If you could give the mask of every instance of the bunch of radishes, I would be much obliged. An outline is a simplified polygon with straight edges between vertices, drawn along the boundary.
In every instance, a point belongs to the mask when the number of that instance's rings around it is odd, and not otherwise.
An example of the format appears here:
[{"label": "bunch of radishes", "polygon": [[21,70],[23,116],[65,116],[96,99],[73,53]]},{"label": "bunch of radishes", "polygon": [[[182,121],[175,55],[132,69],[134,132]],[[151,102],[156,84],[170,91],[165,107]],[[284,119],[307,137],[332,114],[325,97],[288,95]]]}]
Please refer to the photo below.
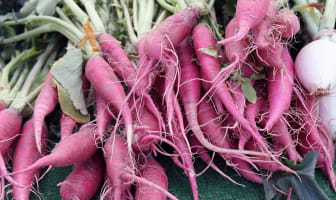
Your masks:
[{"label": "bunch of radishes", "polygon": [[[63,182],[59,183],[62,199],[91,199],[104,182],[100,197],[104,199],[178,199],[168,191],[168,180],[163,168],[153,158],[159,153],[170,157],[178,167],[182,168],[189,179],[194,200],[199,198],[196,177],[202,174],[194,172],[193,159],[195,154],[220,174],[237,184],[232,178],[224,174],[214,163],[208,151],[216,153],[241,175],[250,181],[261,184],[276,171],[297,175],[294,169],[284,164],[283,159],[292,160],[296,165],[309,150],[319,152],[318,165],[327,175],[334,190],[336,190],[336,178],[333,170],[334,148],[329,132],[318,117],[332,107],[323,107],[332,97],[325,96],[320,98],[320,110],[317,109],[317,101],[314,95],[323,93],[334,88],[332,76],[327,84],[320,82],[331,68],[330,63],[316,80],[315,72],[307,75],[306,63],[311,64],[303,54],[308,53],[310,58],[321,52],[304,48],[297,58],[295,67],[287,46],[301,27],[298,17],[275,0],[238,0],[235,17],[225,26],[225,39],[217,41],[220,36],[215,20],[212,16],[214,1],[192,0],[146,1],[104,0],[99,2],[82,0],[78,3],[73,0],[67,0],[54,4],[54,9],[47,9],[42,1],[27,1],[21,11],[28,16],[20,19],[5,21],[3,25],[29,24],[29,30],[1,41],[2,44],[9,44],[50,32],[59,32],[68,39],[67,52],[63,55],[49,53],[55,48],[51,44],[39,58],[22,85],[26,75],[16,75],[10,61],[2,71],[2,85],[7,87],[4,96],[15,98],[12,103],[2,97],[2,105],[10,108],[0,111],[0,119],[8,123],[0,123],[0,137],[4,142],[0,144],[0,154],[1,177],[5,177],[13,186],[13,199],[28,199],[31,188],[42,167],[51,166],[61,167],[74,165],[73,171]],[[46,155],[48,132],[44,123],[45,117],[54,111],[58,103],[63,111],[60,120],[60,140],[50,154]],[[32,119],[27,120],[20,132],[22,120],[20,113],[28,102],[21,99],[32,101],[38,93],[33,109]],[[13,173],[7,171],[4,157],[21,131],[13,157]],[[39,71],[44,77],[43,87],[32,84]],[[167,153],[161,149],[162,142],[172,147],[173,152]],[[294,70],[308,92],[296,84]],[[60,57],[49,71],[49,63],[54,61],[56,56]],[[332,46],[333,43],[319,40],[321,44]],[[82,124],[76,133],[72,133],[78,124]],[[137,187],[134,195],[131,188],[134,183]],[[333,55],[329,51],[322,56]],[[15,81],[11,85],[8,78]],[[123,31],[116,27],[124,27]],[[111,19],[119,22],[114,24]]]}]

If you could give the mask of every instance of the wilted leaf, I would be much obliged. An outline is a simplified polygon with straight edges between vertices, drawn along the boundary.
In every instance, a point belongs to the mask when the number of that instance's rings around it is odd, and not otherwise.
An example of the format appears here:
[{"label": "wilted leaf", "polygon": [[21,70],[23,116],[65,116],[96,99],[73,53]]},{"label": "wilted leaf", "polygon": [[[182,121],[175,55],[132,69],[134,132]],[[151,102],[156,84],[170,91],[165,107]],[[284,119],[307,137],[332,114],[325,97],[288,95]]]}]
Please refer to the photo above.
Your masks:
[{"label": "wilted leaf", "polygon": [[88,114],[86,115],[81,114],[73,105],[68,94],[64,88],[55,80],[53,80],[53,84],[56,86],[58,93],[58,97],[61,108],[63,112],[71,117],[76,121],[80,123],[85,123],[89,121],[89,119],[90,119]]},{"label": "wilted leaf", "polygon": [[218,53],[216,49],[215,51],[215,48],[211,46],[206,47],[208,48],[201,48],[197,50],[205,54],[213,57],[216,58],[218,57]]},{"label": "wilted leaf", "polygon": [[251,81],[250,79],[246,79],[241,85],[241,88],[244,95],[247,100],[251,103],[256,103],[257,97],[256,95],[256,91],[253,86],[252,87]]},{"label": "wilted leaf", "polygon": [[75,48],[67,49],[67,52],[62,58],[57,61],[51,69],[51,72],[55,80],[57,80],[60,85],[65,89],[70,98],[72,102],[74,107],[79,110],[82,115],[87,115],[88,113],[85,102],[82,87],[82,67],[83,59],[82,54],[80,50]]}]

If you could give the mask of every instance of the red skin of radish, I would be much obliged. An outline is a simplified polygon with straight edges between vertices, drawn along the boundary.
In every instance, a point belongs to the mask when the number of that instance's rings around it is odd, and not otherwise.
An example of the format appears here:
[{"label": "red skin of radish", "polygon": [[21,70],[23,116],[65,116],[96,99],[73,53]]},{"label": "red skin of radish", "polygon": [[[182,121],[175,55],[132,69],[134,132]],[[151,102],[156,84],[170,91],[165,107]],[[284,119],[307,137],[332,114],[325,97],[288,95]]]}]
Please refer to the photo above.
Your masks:
[{"label": "red skin of radish", "polygon": [[[301,120],[304,124],[303,125],[303,131],[300,132],[298,136],[299,142],[298,149],[303,155],[311,151],[318,151],[319,155],[317,163],[317,167],[321,168],[324,172],[328,178],[335,192],[336,190],[336,177],[335,173],[333,169],[334,158],[334,154],[329,152],[335,149],[332,143],[325,147],[325,139],[321,139],[326,136],[325,135],[321,137],[318,129],[319,123],[317,122],[318,118],[317,110],[315,106],[317,106],[316,97],[312,96],[307,96],[306,102],[304,107],[302,103],[303,102],[299,102],[298,107],[300,114]],[[331,139],[329,134],[327,135],[329,140]]]},{"label": "red skin of radish", "polygon": [[238,23],[238,29],[235,35],[226,38],[218,43],[221,44],[227,44],[234,41],[238,41],[245,37],[248,33],[250,29],[255,27],[256,26],[260,23],[261,23],[265,16],[270,2],[270,0],[238,0],[237,2],[236,9],[236,13],[235,18],[237,19]]},{"label": "red skin of radish", "polygon": [[[139,176],[152,182],[166,190],[168,190],[168,179],[166,174],[163,168],[154,158],[150,157],[140,170],[139,175]],[[150,186],[139,183],[136,184],[135,200],[166,200],[167,196],[163,193],[160,191],[156,190],[151,187]]]},{"label": "red skin of radish", "polygon": [[[118,76],[131,88],[135,87],[136,74],[136,70],[133,66],[131,62],[128,58],[126,52],[122,48],[119,41],[112,36],[106,33],[100,33],[96,40],[100,43],[101,48],[104,53],[104,57],[111,66],[115,71]],[[163,123],[163,121],[158,110],[150,96],[149,92],[151,85],[155,80],[156,75],[148,75],[149,79],[144,79],[144,81],[139,83],[135,92],[138,97],[144,97],[146,106],[152,113],[156,115],[157,120]],[[139,51],[139,55],[140,61],[144,57],[143,53]],[[163,125],[160,124],[160,130]],[[143,49],[141,46],[139,49]],[[143,43],[142,41],[139,45]],[[155,73],[157,72],[152,72]]]},{"label": "red skin of radish", "polygon": [[199,142],[206,148],[213,151],[217,152],[221,152],[222,148],[214,145],[209,142],[205,137],[200,127],[198,120],[198,110],[197,105],[201,98],[201,89],[200,76],[198,66],[192,63],[192,59],[193,55],[192,53],[192,49],[187,40],[184,40],[179,46],[177,51],[179,57],[181,61],[181,85],[179,89],[179,98],[182,102],[187,120],[192,131],[195,135]]},{"label": "red skin of radish", "polygon": [[97,93],[107,100],[111,105],[121,112],[121,114],[125,123],[126,130],[127,142],[129,146],[129,150],[131,150],[132,137],[133,133],[133,124],[132,115],[129,107],[126,101],[126,95],[124,89],[120,83],[119,79],[118,79],[113,70],[105,60],[101,57],[97,55],[92,55],[88,61],[86,65],[85,72],[86,76],[92,85],[95,89]]},{"label": "red skin of radish", "polygon": [[294,64],[290,54],[287,49],[283,48],[282,53],[282,57],[285,68],[281,69],[273,69],[269,70],[268,75],[268,91],[269,111],[268,109],[269,114],[269,118],[265,126],[265,130],[270,130],[274,124],[278,121],[285,111],[287,111],[290,105],[291,98],[293,90],[294,78]]},{"label": "red skin of radish", "polygon": [[15,142],[16,137],[20,132],[22,121],[22,116],[15,110],[11,108],[8,108],[1,111],[0,112],[0,141],[2,141],[0,145],[0,169],[1,169],[0,173],[1,175],[6,177],[8,181],[12,183],[16,184],[18,183],[6,174],[9,174],[6,167],[5,158],[6,157],[11,145]]},{"label": "red skin of radish", "polygon": [[165,19],[157,28],[152,31],[145,37],[141,40],[144,40],[143,47],[144,53],[151,59],[158,61],[163,57],[165,57],[163,51],[170,50],[179,45],[179,43],[183,41],[190,32],[197,22],[200,15],[200,10],[197,8],[189,7],[184,9],[177,13]]},{"label": "red skin of radish", "polygon": [[273,143],[277,143],[279,144],[281,148],[285,148],[289,159],[294,161],[295,163],[302,160],[302,158],[298,152],[296,151],[296,147],[291,137],[291,135],[288,129],[288,127],[286,123],[285,123],[283,119],[281,119],[276,123],[275,123],[271,130],[271,132]]},{"label": "red skin of radish", "polygon": [[293,37],[295,35],[299,32],[300,28],[300,22],[298,17],[292,12],[288,10],[282,10],[276,15],[274,23],[280,27],[280,30],[278,30],[280,33],[281,38],[285,38],[285,39]]},{"label": "red skin of radish", "polygon": [[6,108],[6,107],[5,103],[1,100],[0,101],[0,111]]},{"label": "red skin of radish", "polygon": [[113,117],[110,112],[115,115],[116,114],[118,113],[113,110],[111,112],[109,109],[109,104],[107,100],[99,94],[97,93],[95,94],[97,117],[96,116],[97,133],[97,137],[102,141],[104,137],[106,129],[109,123],[112,121]]},{"label": "red skin of radish", "polygon": [[[33,120],[28,120],[24,125],[22,129],[21,135],[16,145],[13,158],[13,171],[19,171],[25,169],[31,165],[37,160],[43,156],[38,152],[35,141],[34,124]],[[14,184],[13,187],[13,191],[12,195],[15,200],[24,200],[29,199],[30,192],[31,188],[39,174],[41,169],[37,167],[36,169],[22,173],[13,175],[14,180],[21,184],[30,187],[21,187]],[[42,151],[44,155],[47,150],[48,135],[48,131],[46,126],[44,123],[42,130]]]},{"label": "red skin of radish", "polygon": [[104,157],[106,165],[107,174],[109,179],[111,183],[111,187],[113,188],[113,192],[114,198],[112,198],[116,200],[121,199],[122,195],[127,188],[133,183],[131,182],[125,182],[122,178],[122,174],[127,173],[133,173],[133,161],[131,157],[130,153],[127,148],[127,144],[125,140],[120,135],[115,134],[110,136],[106,142],[104,146]]},{"label": "red skin of radish", "polygon": [[63,112],[61,118],[60,123],[61,130],[60,131],[61,140],[68,136],[72,134],[73,130],[75,127],[77,122],[72,118],[66,114],[64,113]]},{"label": "red skin of radish", "polygon": [[272,26],[274,22],[274,19],[278,11],[277,2],[274,0],[270,0],[266,15],[261,23],[252,29],[252,31],[254,39],[254,43],[257,47],[258,48],[265,49],[271,44],[270,41],[272,41]]},{"label": "red skin of radish", "polygon": [[89,160],[85,162],[81,163],[75,165],[73,171],[68,175],[64,181],[57,185],[62,187],[60,189],[60,194],[63,200],[71,200],[76,199],[85,200],[89,200],[93,197],[100,187],[103,181],[104,177],[104,170],[105,168],[102,156],[97,153],[94,157]]},{"label": "red skin of radish", "polygon": [[286,64],[284,63],[283,62],[283,49],[285,48],[281,43],[281,41],[278,41],[273,39],[273,40],[270,41],[270,43],[267,48],[258,48],[256,51],[256,57],[260,63],[271,68],[275,68],[280,69],[286,68]]},{"label": "red skin of radish", "polygon": [[53,111],[58,103],[58,96],[57,89],[52,86],[51,78],[52,78],[51,72],[49,72],[45,80],[42,88],[38,96],[37,97],[34,108],[33,117],[34,122],[35,138],[37,147],[40,153],[42,153],[42,151],[41,147],[42,143],[41,139],[43,123],[44,123],[44,118]]},{"label": "red skin of radish", "polygon": [[98,35],[97,40],[100,45],[101,49],[104,53],[104,57],[106,60],[111,66],[115,71],[115,72],[129,87],[133,87],[136,76],[136,71],[128,57],[126,53],[122,48],[121,46],[121,42],[120,42],[112,36],[106,33],[102,33]]},{"label": "red skin of radish", "polygon": [[[220,71],[220,66],[219,61],[215,58],[197,50],[201,48],[206,48],[210,46],[216,47],[214,39],[210,30],[205,26],[198,25],[198,26],[194,28],[193,33],[193,40],[194,48],[200,64],[201,72],[202,76],[208,81],[212,82],[211,81],[215,80]],[[219,97],[227,110],[238,122],[242,127],[244,129],[255,138],[257,142],[261,145],[262,148],[266,150],[267,146],[262,137],[253,128],[236,107],[233,99],[227,87],[225,82],[221,82],[213,86],[215,91],[216,91],[215,95]]]},{"label": "red skin of radish", "polygon": [[150,150],[152,146],[153,145],[157,143],[157,140],[150,140],[144,141],[142,140],[145,136],[150,135],[155,135],[159,136],[160,132],[159,125],[155,117],[146,107],[142,106],[136,106],[140,109],[138,114],[138,118],[136,121],[136,125],[137,123],[138,127],[144,127],[134,131],[134,138],[133,142],[132,147],[134,150],[143,152],[146,151]]},{"label": "red skin of radish", "polygon": [[[256,122],[255,120],[260,111],[261,107],[265,105],[266,103],[266,102],[263,97],[259,96],[258,95],[256,103],[248,103],[247,107],[246,108],[245,115],[248,121],[252,124],[256,124]],[[245,136],[242,135],[239,139],[238,149],[244,149],[244,147],[247,142],[251,137],[251,135]]]},{"label": "red skin of radish", "polygon": [[25,169],[18,171],[12,173],[14,174],[21,173],[25,172],[39,168],[51,165],[58,167],[70,166],[76,163],[84,162],[93,156],[97,150],[95,142],[94,133],[94,127],[89,125],[84,125],[78,132],[66,137],[57,144],[51,153],[39,159],[31,165]]}]

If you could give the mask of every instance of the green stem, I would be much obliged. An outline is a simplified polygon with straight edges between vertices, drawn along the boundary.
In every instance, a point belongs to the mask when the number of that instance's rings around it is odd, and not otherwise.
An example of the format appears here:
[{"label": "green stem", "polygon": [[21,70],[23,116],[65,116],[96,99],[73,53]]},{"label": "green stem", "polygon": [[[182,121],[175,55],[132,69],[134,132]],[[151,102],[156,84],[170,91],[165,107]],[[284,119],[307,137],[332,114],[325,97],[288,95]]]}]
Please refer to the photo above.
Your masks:
[{"label": "green stem", "polygon": [[138,17],[139,19],[138,12],[138,2],[137,0],[133,0],[133,5],[132,9],[133,13],[132,18],[133,16],[133,22],[134,30],[138,32]]},{"label": "green stem", "polygon": [[60,30],[56,30],[62,33],[72,33],[72,35],[76,37],[76,39],[72,38],[67,38],[71,40],[77,41],[84,37],[83,33],[81,32],[75,27],[71,24],[67,23],[67,22],[55,17],[45,16],[30,16],[25,18],[14,21],[8,21],[3,23],[6,25],[26,24],[32,22],[34,22],[44,24],[51,24],[55,25],[55,27]]},{"label": "green stem", "polygon": [[7,96],[1,99],[3,99],[5,104],[8,106],[14,99],[18,93],[25,80],[26,77],[29,71],[28,69],[30,69],[28,67],[24,68],[24,69],[20,75],[20,76],[15,85],[11,90],[8,95],[5,95]]},{"label": "green stem", "polygon": [[97,12],[95,8],[96,0],[80,0],[81,2],[84,6],[89,16],[94,28],[95,32],[106,32],[102,21]]},{"label": "green stem", "polygon": [[168,3],[164,0],[156,0],[159,5],[170,12],[173,13],[177,12],[177,9],[175,7]]},{"label": "green stem", "polygon": [[43,84],[41,84],[36,88],[26,97],[22,96],[19,94],[16,96],[13,102],[9,107],[15,110],[19,113],[21,113],[27,104],[33,100],[39,93],[43,86]]},{"label": "green stem", "polygon": [[10,88],[12,88],[16,82],[19,76],[20,76],[21,70],[22,69],[16,69],[11,78],[9,84]]},{"label": "green stem", "polygon": [[155,8],[154,0],[148,0],[146,7],[146,13],[144,19],[143,24],[139,24],[139,25],[141,28],[138,33],[138,37],[140,40],[143,36],[147,35],[148,32],[150,32],[152,25],[154,16]]},{"label": "green stem", "polygon": [[57,7],[56,8],[56,12],[60,18],[70,24],[75,25],[73,23],[67,15],[63,12],[61,8]]},{"label": "green stem", "polygon": [[[305,23],[306,25],[308,33],[309,31],[310,36],[314,36],[319,30],[319,28],[309,10],[305,9],[304,10],[300,9],[299,10],[299,11],[303,17]],[[307,3],[305,0],[304,0],[294,0],[295,4],[300,7],[308,4]]]},{"label": "green stem", "polygon": [[50,54],[54,49],[56,44],[55,41],[54,41],[49,44],[44,52],[38,57],[37,61],[33,67],[25,81],[25,82],[20,92],[24,96],[26,96],[28,93],[38,73],[41,69],[43,65],[44,65]]},{"label": "green stem", "polygon": [[138,41],[131,23],[131,18],[129,14],[127,6],[124,4],[124,0],[121,0],[121,5],[123,9],[124,13],[124,15],[126,23],[127,30],[130,40],[133,45],[136,45]]},{"label": "green stem", "polygon": [[323,16],[321,20],[320,26],[320,30],[327,29],[334,29],[336,17],[336,0],[326,0],[325,10],[324,11]]},{"label": "green stem", "polygon": [[143,14],[147,12],[146,8],[147,2],[147,0],[139,0],[139,4],[140,6],[139,11],[138,24],[139,28],[138,33],[141,31],[142,27],[143,23],[144,25],[145,18],[145,14]]},{"label": "green stem", "polygon": [[63,0],[63,1],[70,9],[73,13],[77,19],[81,24],[82,25],[84,26],[87,22],[89,18],[88,17],[84,11],[72,0]]},{"label": "green stem", "polygon": [[0,85],[2,88],[3,89],[10,89],[10,86],[8,81],[9,77],[9,74],[14,70],[22,66],[22,62],[29,59],[39,53],[39,52],[34,49],[30,49],[24,51],[18,55],[13,59],[3,68],[2,73],[1,83]]}]

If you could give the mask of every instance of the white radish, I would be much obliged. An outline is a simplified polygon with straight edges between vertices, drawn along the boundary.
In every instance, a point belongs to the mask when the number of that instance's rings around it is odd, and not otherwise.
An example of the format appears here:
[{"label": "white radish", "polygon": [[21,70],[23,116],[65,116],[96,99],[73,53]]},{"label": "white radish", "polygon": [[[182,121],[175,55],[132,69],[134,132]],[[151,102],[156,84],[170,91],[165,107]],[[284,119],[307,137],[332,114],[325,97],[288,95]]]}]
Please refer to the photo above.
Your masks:
[{"label": "white radish", "polygon": [[336,140],[336,91],[334,90],[331,94],[324,96],[320,97],[319,100],[319,114],[320,118],[324,125],[328,130],[333,140]]},{"label": "white radish", "polygon": [[336,61],[335,63],[336,55],[336,43],[329,40],[324,40],[322,39],[314,41],[303,47],[299,53],[296,58],[295,64],[295,68],[296,74],[298,78],[301,83],[310,93],[318,96],[327,95],[331,92],[329,91],[336,86]]}]

